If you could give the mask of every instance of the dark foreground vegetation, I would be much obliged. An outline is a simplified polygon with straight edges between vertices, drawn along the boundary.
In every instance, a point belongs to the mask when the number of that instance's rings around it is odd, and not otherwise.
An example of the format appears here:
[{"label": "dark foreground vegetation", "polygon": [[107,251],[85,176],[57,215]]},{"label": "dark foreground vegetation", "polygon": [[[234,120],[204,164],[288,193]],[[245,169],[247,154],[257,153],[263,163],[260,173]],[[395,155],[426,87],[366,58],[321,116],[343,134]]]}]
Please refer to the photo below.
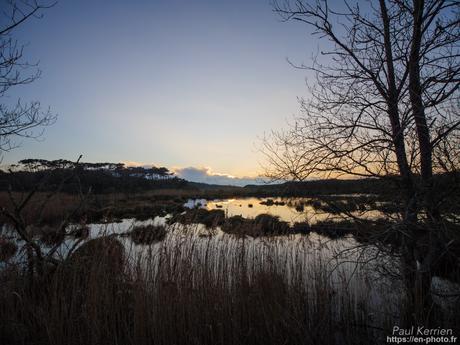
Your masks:
[{"label": "dark foreground vegetation", "polygon": [[[286,280],[285,267],[274,265],[249,273],[253,263],[246,261],[244,252],[241,248],[230,258],[224,249],[208,248],[214,254],[196,264],[197,250],[190,244],[163,246],[159,257],[148,256],[144,261],[139,260],[129,264],[121,243],[110,237],[89,241],[58,267],[42,276],[29,280],[19,267],[12,265],[2,270],[0,290],[0,338],[3,344],[258,344],[332,344],[339,343],[368,344],[374,337],[375,330],[365,327],[368,311],[355,308],[352,294],[342,301],[341,312],[333,307],[332,297],[335,293],[321,269],[310,272],[312,277],[304,278],[300,274],[290,283]],[[306,279],[315,279],[316,284],[310,288]]]},{"label": "dark foreground vegetation", "polygon": [[[229,245],[218,246],[209,241],[201,248],[193,241],[163,243],[157,251],[149,249],[144,256],[126,252],[121,242],[114,237],[102,237],[85,243],[66,260],[56,267],[48,269],[43,275],[31,277],[18,265],[5,265],[0,276],[0,338],[3,344],[265,344],[359,344],[382,343],[394,323],[404,324],[404,314],[401,310],[397,316],[383,310],[377,318],[366,302],[366,293],[346,284],[334,285],[324,263],[318,262],[303,269],[299,261],[289,261],[274,248],[262,255],[261,250],[255,250],[250,257],[243,241],[236,248]],[[457,327],[460,321],[459,317],[438,315],[437,321],[445,327]]]}]

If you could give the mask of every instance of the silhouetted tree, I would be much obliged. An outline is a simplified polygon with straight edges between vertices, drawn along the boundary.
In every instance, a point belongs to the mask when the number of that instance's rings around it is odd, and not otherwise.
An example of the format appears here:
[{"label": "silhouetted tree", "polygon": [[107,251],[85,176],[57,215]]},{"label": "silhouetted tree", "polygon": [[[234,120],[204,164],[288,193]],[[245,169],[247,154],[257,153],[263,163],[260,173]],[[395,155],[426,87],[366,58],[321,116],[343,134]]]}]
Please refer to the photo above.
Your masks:
[{"label": "silhouetted tree", "polygon": [[[453,0],[381,0],[374,2],[343,2],[342,8],[333,8],[328,0],[306,1],[301,0],[274,1],[275,11],[285,20],[296,20],[313,29],[313,34],[327,41],[325,50],[321,52],[321,59],[316,58],[310,66],[298,66],[314,72],[317,81],[310,87],[310,98],[301,100],[302,113],[288,130],[274,132],[264,140],[263,150],[268,160],[267,175],[277,179],[304,180],[311,177],[338,175],[373,177],[398,176],[405,198],[401,230],[405,258],[415,293],[426,298],[431,279],[431,272],[439,255],[447,250],[447,243],[443,239],[438,194],[433,181],[433,172],[458,171],[458,164],[460,117],[459,107],[460,65],[460,2]],[[419,245],[421,233],[417,230],[422,218],[428,232],[423,248]]]},{"label": "silhouetted tree", "polygon": [[24,103],[20,99],[12,104],[6,102],[6,95],[11,88],[33,82],[41,75],[35,64],[31,64],[24,59],[23,55],[24,47],[13,36],[14,31],[21,25],[32,18],[38,18],[42,16],[41,11],[54,5],[54,3],[45,3],[38,0],[0,0],[1,11],[0,16],[0,155],[5,152],[17,146],[16,137],[37,137],[41,135],[43,127],[52,124],[55,120],[55,116],[48,110],[43,111],[39,101]]}]

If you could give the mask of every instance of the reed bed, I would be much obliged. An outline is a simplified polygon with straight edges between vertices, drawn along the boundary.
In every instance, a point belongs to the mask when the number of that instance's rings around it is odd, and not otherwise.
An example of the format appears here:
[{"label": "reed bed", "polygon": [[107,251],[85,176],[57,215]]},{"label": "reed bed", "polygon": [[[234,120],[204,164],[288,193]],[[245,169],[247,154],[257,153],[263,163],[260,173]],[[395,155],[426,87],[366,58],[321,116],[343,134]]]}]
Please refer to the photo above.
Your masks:
[{"label": "reed bed", "polygon": [[[218,232],[203,237],[204,226],[185,226],[176,224],[168,227],[167,237],[161,242],[149,245],[136,245],[127,237],[107,236],[89,240],[62,264],[41,277],[28,281],[19,264],[4,264],[0,276],[0,344],[85,344],[198,344],[362,344],[377,343],[386,336],[397,318],[389,300],[375,299],[376,272],[355,264],[355,254],[350,254],[350,261],[337,266],[333,258],[335,250],[344,251],[329,242],[311,244],[311,238],[301,237],[254,239],[235,237]],[[397,294],[391,302],[398,304]]]}]

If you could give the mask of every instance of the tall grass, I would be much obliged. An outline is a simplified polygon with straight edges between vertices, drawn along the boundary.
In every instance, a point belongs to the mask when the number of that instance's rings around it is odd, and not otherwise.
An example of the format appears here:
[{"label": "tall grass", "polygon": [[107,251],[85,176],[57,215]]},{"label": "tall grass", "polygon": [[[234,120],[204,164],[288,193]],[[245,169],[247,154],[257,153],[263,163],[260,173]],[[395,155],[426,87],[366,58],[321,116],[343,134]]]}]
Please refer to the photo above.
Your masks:
[{"label": "tall grass", "polygon": [[0,282],[0,344],[85,344],[198,344],[363,344],[378,343],[387,336],[397,320],[388,301],[375,301],[370,293],[375,282],[358,266],[346,264],[335,269],[331,259],[332,241],[313,246],[304,238],[289,238],[249,239],[220,234],[210,237],[200,237],[197,230],[186,226],[176,226],[170,229],[164,241],[150,246],[135,245],[126,237],[122,239],[124,245],[114,237],[94,239],[87,242],[65,262],[44,276],[33,281],[27,281],[19,266],[5,265],[1,271]]}]

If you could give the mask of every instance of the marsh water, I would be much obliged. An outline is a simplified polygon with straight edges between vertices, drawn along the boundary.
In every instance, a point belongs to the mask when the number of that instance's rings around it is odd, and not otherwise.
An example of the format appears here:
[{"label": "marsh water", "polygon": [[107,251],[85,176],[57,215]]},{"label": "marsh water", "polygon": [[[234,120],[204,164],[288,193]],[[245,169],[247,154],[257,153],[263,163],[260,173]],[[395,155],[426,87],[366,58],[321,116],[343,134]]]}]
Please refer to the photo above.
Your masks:
[{"label": "marsh water", "polygon": [[[281,270],[288,281],[295,279],[299,274],[307,279],[318,276],[318,271],[325,273],[324,279],[337,288],[335,298],[340,299],[345,294],[377,311],[385,309],[386,313],[395,313],[399,308],[401,296],[401,282],[392,278],[398,275],[399,262],[397,258],[382,254],[378,248],[371,244],[361,244],[351,235],[333,239],[314,232],[302,235],[284,235],[254,238],[242,238],[223,232],[220,227],[208,228],[201,224],[181,224],[168,222],[171,216],[155,217],[142,221],[134,219],[123,219],[117,222],[109,222],[88,224],[89,232],[89,239],[107,235],[116,235],[123,244],[129,257],[135,262],[139,262],[140,258],[160,258],[162,251],[174,249],[175,257],[191,259],[198,266],[208,259],[217,264],[224,261],[232,262],[235,256],[244,253],[245,260],[250,261],[253,268],[274,267]],[[344,216],[318,210],[311,198],[230,198],[213,200],[199,199],[190,199],[184,205],[189,208],[205,208],[209,210],[223,210],[228,217],[240,215],[246,218],[254,218],[261,214],[269,214],[291,224],[298,222],[307,222],[311,224],[325,220],[338,220]],[[134,243],[129,234],[134,228],[148,225],[161,226],[167,230],[164,240],[148,245]],[[70,249],[76,245],[79,240],[68,238],[55,254],[64,259]],[[432,284],[437,290],[443,292],[459,288],[437,277]],[[369,209],[359,210],[360,216],[375,217],[382,215],[380,211]],[[2,231],[9,232],[5,225]],[[315,279],[311,278],[311,284],[315,284]],[[25,254],[19,252],[17,258]],[[438,303],[447,305],[443,300]]]},{"label": "marsh water", "polygon": [[[225,211],[227,217],[236,216],[241,216],[245,218],[254,218],[261,214],[267,214],[278,217],[280,220],[293,224],[297,222],[306,222],[313,225],[319,221],[332,220],[340,220],[346,217],[342,214],[327,212],[321,210],[319,206],[324,203],[315,198],[305,198],[299,197],[295,198],[269,197],[265,198],[251,197],[245,197],[243,198],[211,199],[190,199],[183,205],[189,208],[199,207],[211,210],[221,209]],[[374,218],[383,216],[382,212],[375,209],[368,208],[357,211],[351,212],[352,215],[368,218]],[[334,197],[346,199],[348,203],[353,203],[353,199],[363,196],[362,194],[350,194],[348,195],[337,195]]]}]

